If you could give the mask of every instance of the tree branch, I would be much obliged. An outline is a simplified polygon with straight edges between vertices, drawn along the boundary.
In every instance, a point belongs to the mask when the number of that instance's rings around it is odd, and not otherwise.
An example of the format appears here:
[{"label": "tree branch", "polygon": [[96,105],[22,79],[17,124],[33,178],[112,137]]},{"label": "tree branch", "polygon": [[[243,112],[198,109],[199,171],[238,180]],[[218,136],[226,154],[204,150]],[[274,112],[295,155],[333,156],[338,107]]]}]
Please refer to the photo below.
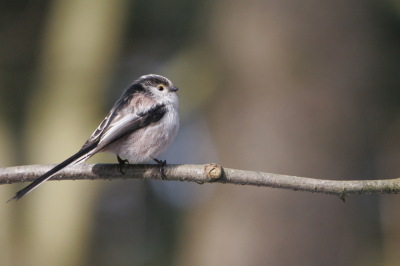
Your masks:
[{"label": "tree branch", "polygon": [[[201,183],[212,182],[259,186],[305,191],[308,192],[329,194],[339,196],[343,201],[346,195],[359,194],[397,194],[400,190],[400,178],[388,180],[371,180],[349,181],[324,180],[268,173],[223,168],[215,164],[210,164],[206,165],[168,165],[164,166],[165,180],[176,181],[187,181]],[[118,164],[82,164],[75,166],[66,168],[55,175],[51,180],[96,180],[101,179],[105,180],[124,179],[155,180],[162,180],[160,169],[158,165],[126,165],[123,170],[124,174],[121,173]],[[30,165],[4,168],[0,168],[0,184],[9,184],[23,182],[32,181],[39,177],[56,165]]]}]

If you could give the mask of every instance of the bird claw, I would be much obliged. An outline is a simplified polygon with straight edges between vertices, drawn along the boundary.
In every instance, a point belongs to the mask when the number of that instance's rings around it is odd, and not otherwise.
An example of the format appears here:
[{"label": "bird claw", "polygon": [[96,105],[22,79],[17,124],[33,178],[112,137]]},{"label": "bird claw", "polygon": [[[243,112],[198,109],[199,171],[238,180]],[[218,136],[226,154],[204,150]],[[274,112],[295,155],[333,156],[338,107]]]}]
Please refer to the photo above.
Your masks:
[{"label": "bird claw", "polygon": [[125,174],[122,170],[125,164],[129,164],[129,161],[126,159],[124,160],[119,157],[119,155],[117,155],[117,159],[119,164],[119,167],[121,174],[125,175]]},{"label": "bird claw", "polygon": [[160,168],[160,174],[162,179],[166,179],[168,177],[165,174],[164,170],[164,166],[167,164],[166,160],[159,160],[155,158],[152,159],[157,163]]}]

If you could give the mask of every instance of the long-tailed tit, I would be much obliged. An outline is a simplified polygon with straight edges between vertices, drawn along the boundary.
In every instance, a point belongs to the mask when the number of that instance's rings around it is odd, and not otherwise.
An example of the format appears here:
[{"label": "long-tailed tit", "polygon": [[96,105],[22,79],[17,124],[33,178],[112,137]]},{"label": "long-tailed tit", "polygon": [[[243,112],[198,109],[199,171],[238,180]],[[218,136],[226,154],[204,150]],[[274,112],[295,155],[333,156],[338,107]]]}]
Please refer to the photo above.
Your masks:
[{"label": "long-tailed tit", "polygon": [[[166,162],[160,161],[155,158],[165,151],[172,142],[178,131],[179,125],[177,88],[166,78],[158,75],[150,74],[141,77],[128,87],[99,126],[90,137],[78,152],[66,160],[59,164],[24,188],[16,193],[14,197],[9,200],[18,200],[50,178],[65,167],[78,164],[84,162],[98,152],[102,152],[106,151],[116,155],[121,167],[125,162],[138,163],[142,163],[153,159],[162,167]],[[120,156],[127,159],[122,160]]]}]

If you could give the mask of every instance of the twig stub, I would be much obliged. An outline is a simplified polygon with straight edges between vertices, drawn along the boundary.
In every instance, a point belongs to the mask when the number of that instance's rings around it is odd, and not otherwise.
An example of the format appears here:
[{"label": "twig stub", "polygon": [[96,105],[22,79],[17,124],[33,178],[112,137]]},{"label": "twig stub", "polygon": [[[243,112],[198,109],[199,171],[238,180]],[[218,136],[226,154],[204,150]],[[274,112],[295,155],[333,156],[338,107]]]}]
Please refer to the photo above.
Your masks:
[{"label": "twig stub", "polygon": [[221,174],[222,174],[222,170],[221,166],[220,166],[216,164],[213,163],[206,165],[204,169],[206,173],[207,177],[211,178],[210,179],[210,181],[214,181],[220,178]]}]

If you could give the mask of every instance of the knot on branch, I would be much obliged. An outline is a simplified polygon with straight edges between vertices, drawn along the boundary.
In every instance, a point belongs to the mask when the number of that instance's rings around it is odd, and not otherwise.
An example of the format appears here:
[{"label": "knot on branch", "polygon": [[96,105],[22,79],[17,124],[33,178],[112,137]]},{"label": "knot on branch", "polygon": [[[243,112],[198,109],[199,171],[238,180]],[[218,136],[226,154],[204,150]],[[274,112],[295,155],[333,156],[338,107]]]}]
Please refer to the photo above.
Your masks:
[{"label": "knot on branch", "polygon": [[206,164],[204,171],[205,169],[206,174],[209,179],[209,181],[214,181],[220,178],[220,177],[222,173],[222,167],[216,164],[212,163],[207,165]]}]

